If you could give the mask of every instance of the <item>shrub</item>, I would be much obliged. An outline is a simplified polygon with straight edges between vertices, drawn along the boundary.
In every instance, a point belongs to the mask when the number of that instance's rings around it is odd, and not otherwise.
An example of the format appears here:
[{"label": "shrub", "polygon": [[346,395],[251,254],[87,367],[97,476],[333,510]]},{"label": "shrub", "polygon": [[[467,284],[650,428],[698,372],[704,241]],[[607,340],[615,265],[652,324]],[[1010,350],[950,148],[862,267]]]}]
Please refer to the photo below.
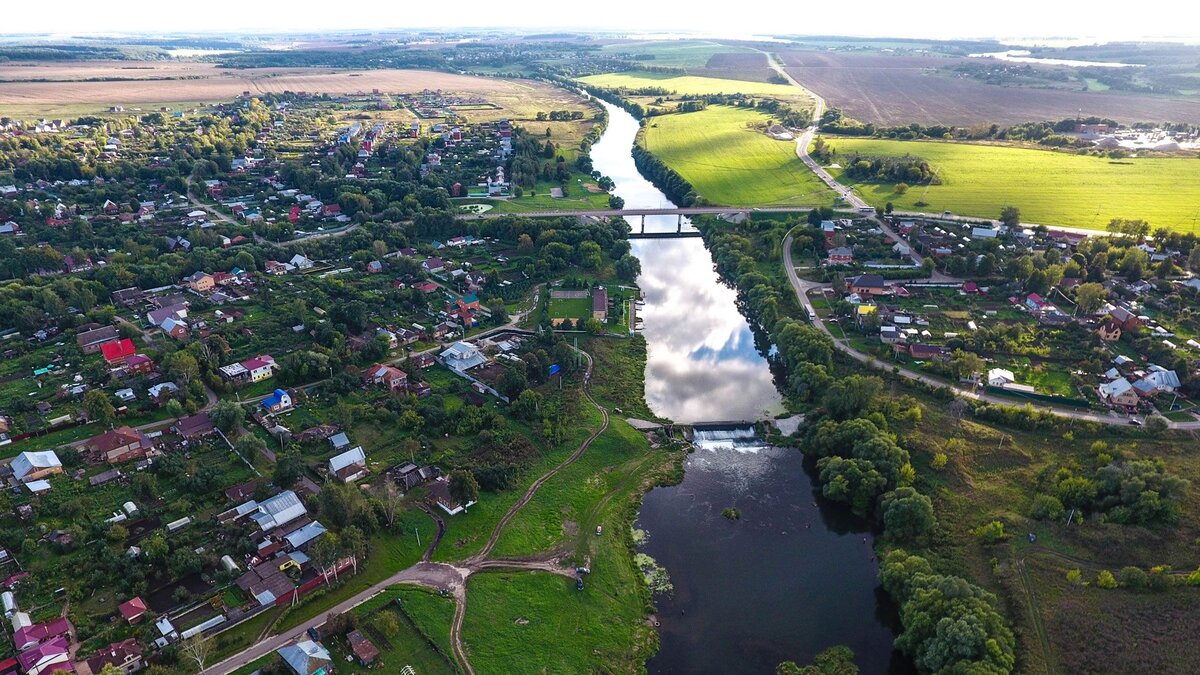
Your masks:
[{"label": "shrub", "polygon": [[1030,511],[1030,515],[1033,519],[1058,521],[1062,519],[1065,513],[1065,509],[1062,503],[1056,497],[1042,494],[1035,497]]},{"label": "shrub", "polygon": [[1096,583],[1097,586],[1103,589],[1114,589],[1118,587],[1118,583],[1113,574],[1107,570],[1102,570],[1097,574]]},{"label": "shrub", "polygon": [[1142,589],[1148,587],[1149,579],[1147,573],[1139,568],[1131,566],[1126,566],[1119,571],[1117,577],[1121,586],[1133,589]]},{"label": "shrub", "polygon": [[1005,539],[1004,527],[1002,522],[995,520],[978,527],[972,530],[972,534],[987,543],[996,543]]}]

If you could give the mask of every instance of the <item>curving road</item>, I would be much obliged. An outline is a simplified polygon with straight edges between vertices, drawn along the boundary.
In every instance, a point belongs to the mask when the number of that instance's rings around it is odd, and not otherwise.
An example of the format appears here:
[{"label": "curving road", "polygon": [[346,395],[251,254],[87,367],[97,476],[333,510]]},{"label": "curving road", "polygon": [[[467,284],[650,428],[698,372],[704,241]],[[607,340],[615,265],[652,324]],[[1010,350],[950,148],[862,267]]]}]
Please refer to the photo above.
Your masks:
[{"label": "curving road", "polygon": [[[830,285],[802,280],[796,273],[791,254],[792,234],[790,229],[783,242],[785,273],[799,301],[813,320],[813,324],[830,338],[834,347],[856,361],[882,370],[895,371],[901,376],[936,387],[946,387],[963,397],[995,404],[1012,405],[1016,403],[1011,399],[969,389],[962,388],[929,375],[882,361],[855,349],[843,339],[836,339],[816,312],[808,295],[810,290],[830,288]],[[1040,403],[1037,408],[1064,417],[1103,424],[1124,426],[1129,424],[1126,417],[1112,417]],[[1167,420],[1168,427],[1177,430],[1200,430],[1200,421],[1178,422]]]}]

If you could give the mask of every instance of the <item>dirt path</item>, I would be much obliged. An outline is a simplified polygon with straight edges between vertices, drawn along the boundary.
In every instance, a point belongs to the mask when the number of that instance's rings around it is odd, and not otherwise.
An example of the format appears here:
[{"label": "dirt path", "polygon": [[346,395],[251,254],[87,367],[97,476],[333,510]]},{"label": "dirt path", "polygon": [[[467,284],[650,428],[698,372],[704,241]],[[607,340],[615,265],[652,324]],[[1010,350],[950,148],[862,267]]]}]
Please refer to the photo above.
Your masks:
[{"label": "dirt path", "polygon": [[421,562],[429,562],[440,543],[446,531],[446,525],[444,519],[430,508],[424,505],[420,505],[419,508],[433,519],[436,525],[436,533],[433,539],[422,556]]},{"label": "dirt path", "polygon": [[1048,675],[1054,675],[1055,671],[1053,664],[1052,652],[1050,647],[1048,635],[1044,627],[1032,588],[1032,583],[1029,577],[1024,559],[1012,561],[1018,572],[1018,578],[1026,599],[1033,628],[1038,640]]},{"label": "dirt path", "polygon": [[487,542],[480,552],[467,560],[467,564],[478,564],[487,559],[503,531],[512,519],[533,497],[543,484],[579,459],[595,439],[609,427],[609,416],[607,410],[595,402],[588,389],[593,365],[592,356],[582,351],[587,360],[587,366],[584,376],[583,396],[603,415],[602,425],[587,438],[571,456],[539,478],[531,485],[518,501],[511,506],[494,528]]}]

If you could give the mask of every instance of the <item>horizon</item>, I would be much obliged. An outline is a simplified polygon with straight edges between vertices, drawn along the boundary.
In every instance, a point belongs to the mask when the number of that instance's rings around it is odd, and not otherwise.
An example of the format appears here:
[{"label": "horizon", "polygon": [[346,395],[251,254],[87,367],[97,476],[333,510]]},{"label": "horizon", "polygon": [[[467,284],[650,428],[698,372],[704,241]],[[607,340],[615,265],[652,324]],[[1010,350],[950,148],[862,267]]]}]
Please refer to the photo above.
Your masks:
[{"label": "horizon", "polygon": [[[609,3],[607,12],[600,16],[564,15],[561,8],[544,0],[527,0],[504,16],[497,17],[481,0],[463,0],[452,15],[415,18],[405,26],[402,14],[376,0],[370,0],[353,14],[332,12],[327,4],[304,0],[289,3],[282,17],[273,5],[236,3],[232,0],[213,0],[201,9],[166,6],[146,0],[130,0],[118,15],[95,4],[69,1],[63,11],[49,15],[36,6],[24,4],[9,8],[0,36],[9,39],[94,39],[183,35],[212,35],[258,37],[356,33],[531,33],[560,32],[585,33],[636,38],[649,35],[677,35],[695,38],[730,39],[828,37],[946,41],[982,40],[1013,44],[1090,44],[1131,41],[1200,43],[1200,32],[1181,35],[1178,23],[1160,22],[1130,29],[1128,21],[1113,29],[1116,3],[1102,2],[1083,15],[1070,7],[1049,6],[1029,0],[1015,0],[1000,14],[961,13],[961,6],[950,0],[929,0],[899,15],[881,0],[862,0],[852,23],[838,23],[822,17],[728,13],[718,6],[694,8],[682,16],[671,7],[621,0]],[[924,17],[943,16],[934,22]]]}]

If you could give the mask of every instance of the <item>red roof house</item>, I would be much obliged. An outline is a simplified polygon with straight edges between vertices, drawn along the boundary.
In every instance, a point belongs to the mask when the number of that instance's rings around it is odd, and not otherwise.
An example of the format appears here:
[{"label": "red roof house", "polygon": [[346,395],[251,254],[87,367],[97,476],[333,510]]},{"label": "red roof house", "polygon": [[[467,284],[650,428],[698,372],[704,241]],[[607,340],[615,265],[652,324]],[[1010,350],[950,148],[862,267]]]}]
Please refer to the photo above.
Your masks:
[{"label": "red roof house", "polygon": [[143,600],[139,597],[135,597],[119,605],[118,610],[124,619],[131,624],[136,624],[146,612],[147,608]]},{"label": "red roof house", "polygon": [[117,341],[111,342],[101,345],[101,350],[106,362],[111,365],[125,362],[126,359],[136,354],[136,349],[131,339],[126,338]]}]

